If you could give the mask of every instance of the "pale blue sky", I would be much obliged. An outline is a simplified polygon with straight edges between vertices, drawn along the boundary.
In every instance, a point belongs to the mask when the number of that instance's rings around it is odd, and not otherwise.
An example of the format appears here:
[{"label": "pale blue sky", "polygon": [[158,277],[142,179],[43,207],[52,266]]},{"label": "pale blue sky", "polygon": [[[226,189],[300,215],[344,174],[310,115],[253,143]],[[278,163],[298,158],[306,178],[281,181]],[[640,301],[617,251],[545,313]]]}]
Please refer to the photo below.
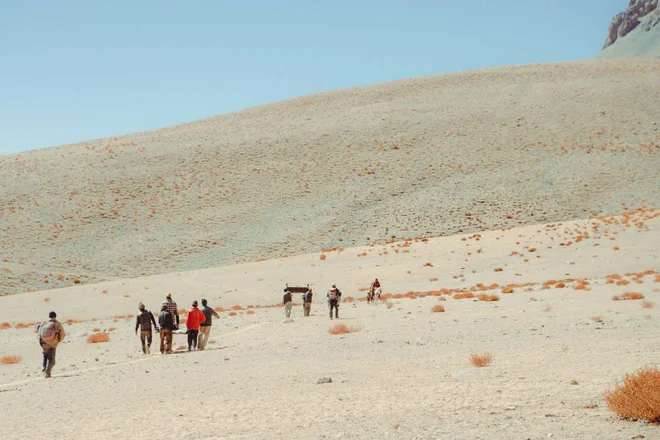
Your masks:
[{"label": "pale blue sky", "polygon": [[0,154],[9,153],[154,129],[305,94],[418,76],[513,64],[576,60],[592,57],[601,49],[611,17],[626,8],[628,0],[344,0],[234,1],[106,0],[0,0]]}]

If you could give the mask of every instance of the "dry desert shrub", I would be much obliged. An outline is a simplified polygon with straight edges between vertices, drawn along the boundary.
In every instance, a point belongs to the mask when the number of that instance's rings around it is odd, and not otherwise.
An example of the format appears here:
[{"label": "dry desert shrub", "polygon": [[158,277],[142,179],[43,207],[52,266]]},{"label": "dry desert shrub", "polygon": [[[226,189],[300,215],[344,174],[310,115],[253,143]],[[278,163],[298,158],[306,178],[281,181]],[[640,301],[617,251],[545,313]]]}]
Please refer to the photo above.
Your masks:
[{"label": "dry desert shrub", "polygon": [[614,389],[606,393],[604,397],[608,407],[622,418],[633,420],[645,420],[649,422],[656,423],[660,423],[660,371],[657,367],[653,368],[647,367],[639,370],[633,374],[626,374],[621,383],[617,383]]},{"label": "dry desert shrub", "polygon": [[595,315],[597,316],[592,316],[590,319],[595,322],[598,323],[602,323],[603,321],[603,317],[600,315]]},{"label": "dry desert shrub", "polygon": [[393,307],[393,303],[388,301],[387,303],[386,301],[386,306],[389,310],[390,309]]},{"label": "dry desert shrub", "polygon": [[484,367],[488,365],[492,362],[493,358],[492,354],[488,353],[483,353],[485,354],[473,354],[470,356],[470,360],[472,364],[476,367]]},{"label": "dry desert shrub", "polygon": [[0,359],[0,364],[5,365],[16,364],[21,362],[23,358],[19,356],[15,356],[11,355],[13,356],[5,356],[1,358]]},{"label": "dry desert shrub", "polygon": [[347,303],[352,303],[356,300],[351,296],[348,296],[346,297],[341,301]]},{"label": "dry desert shrub", "polygon": [[514,289],[511,287],[504,287],[501,292],[504,294],[510,294],[514,293]]},{"label": "dry desert shrub", "polygon": [[432,308],[432,312],[436,313],[445,312],[445,310],[444,306],[440,305],[437,305]]},{"label": "dry desert shrub", "polygon": [[99,343],[108,342],[110,339],[108,334],[104,333],[94,333],[87,338],[87,343]]},{"label": "dry desert shrub", "polygon": [[247,313],[249,315],[254,315],[256,312],[253,310],[248,310]]},{"label": "dry desert shrub", "polygon": [[100,328],[95,328],[91,331],[94,333],[97,333],[101,331]]},{"label": "dry desert shrub", "polygon": [[646,300],[641,303],[642,308],[653,308],[655,305],[655,303],[651,301]]},{"label": "dry desert shrub", "polygon": [[479,294],[477,297],[479,301],[481,301],[490,302],[499,301],[499,296],[497,295]]},{"label": "dry desert shrub", "polygon": [[458,293],[454,295],[453,294],[453,299],[457,299],[455,300],[461,299],[465,299],[474,298],[474,294],[467,292],[469,293]]},{"label": "dry desert shrub", "polygon": [[108,290],[103,290],[102,289],[101,294],[107,294],[108,292]]},{"label": "dry desert shrub", "polygon": [[359,332],[362,328],[354,326],[349,327],[344,324],[337,324],[332,327],[328,329],[328,332],[333,335],[351,333],[355,332]]},{"label": "dry desert shrub", "polygon": [[11,324],[8,322],[4,322],[0,324],[0,330],[5,330],[11,328]]},{"label": "dry desert shrub", "polygon": [[550,305],[546,305],[543,309],[544,312],[548,312],[552,311],[552,307]]},{"label": "dry desert shrub", "polygon": [[644,299],[644,295],[639,293],[632,292],[628,292],[623,294],[619,296],[616,295],[611,298],[615,301],[624,300],[637,300]]},{"label": "dry desert shrub", "polygon": [[320,260],[323,261],[327,259],[325,258],[327,258],[325,254],[321,254],[320,256]]},{"label": "dry desert shrub", "polygon": [[51,299],[47,297],[42,301],[47,302],[51,301],[49,300]]},{"label": "dry desert shrub", "polygon": [[237,316],[237,313],[232,311],[233,312],[229,312],[228,315],[228,316],[232,316],[233,318],[233,316]]}]

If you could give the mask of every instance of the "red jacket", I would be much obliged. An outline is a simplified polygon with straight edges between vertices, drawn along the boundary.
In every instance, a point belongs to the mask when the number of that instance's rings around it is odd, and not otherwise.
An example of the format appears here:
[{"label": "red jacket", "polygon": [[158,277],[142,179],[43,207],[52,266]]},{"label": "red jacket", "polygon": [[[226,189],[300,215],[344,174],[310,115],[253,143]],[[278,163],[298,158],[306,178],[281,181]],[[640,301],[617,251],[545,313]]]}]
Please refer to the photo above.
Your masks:
[{"label": "red jacket", "polygon": [[200,330],[200,324],[205,321],[205,316],[202,311],[197,308],[198,307],[194,307],[189,310],[187,318],[186,325],[187,329],[194,330]]}]

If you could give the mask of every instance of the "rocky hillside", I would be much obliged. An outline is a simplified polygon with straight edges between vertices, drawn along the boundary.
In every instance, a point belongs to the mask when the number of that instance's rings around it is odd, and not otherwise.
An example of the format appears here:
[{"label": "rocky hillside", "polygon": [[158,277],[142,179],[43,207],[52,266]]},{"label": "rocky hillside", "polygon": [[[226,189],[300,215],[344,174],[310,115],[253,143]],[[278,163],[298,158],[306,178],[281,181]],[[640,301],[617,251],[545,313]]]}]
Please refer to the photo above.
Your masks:
[{"label": "rocky hillside", "polygon": [[608,29],[608,36],[605,42],[602,53],[598,57],[645,57],[660,58],[660,17],[659,0],[631,0],[628,9],[614,17]]},{"label": "rocky hillside", "polygon": [[583,62],[508,67],[428,77],[306,96],[165,129],[0,157],[0,294],[216,266],[411,237],[438,236],[589,217],[641,206],[660,207],[660,102],[658,91],[660,60],[594,60]]}]

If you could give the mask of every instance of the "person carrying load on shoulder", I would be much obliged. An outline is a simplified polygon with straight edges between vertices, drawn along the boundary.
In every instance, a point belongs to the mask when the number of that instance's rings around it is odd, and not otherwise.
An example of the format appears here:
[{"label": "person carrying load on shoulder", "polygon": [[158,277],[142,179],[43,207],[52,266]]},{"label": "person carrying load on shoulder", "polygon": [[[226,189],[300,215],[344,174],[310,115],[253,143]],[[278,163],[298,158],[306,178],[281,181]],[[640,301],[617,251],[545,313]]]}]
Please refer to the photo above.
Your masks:
[{"label": "person carrying load on shoulder", "polygon": [[333,308],[335,312],[335,318],[339,319],[338,318],[338,311],[339,303],[342,294],[340,290],[339,290],[334,283],[329,290],[327,294],[329,310],[329,315],[330,319],[333,319]]},{"label": "person carrying load on shoulder", "polygon": [[288,288],[285,288],[284,291],[283,300],[282,300],[285,310],[285,314],[286,318],[290,318],[291,314],[292,306],[292,296]]},{"label": "person carrying load on shoulder", "polygon": [[220,317],[214,309],[209,306],[206,299],[201,299],[202,305],[201,312],[205,315],[205,320],[200,325],[200,330],[198,338],[198,343],[197,348],[200,350],[204,350],[208,342],[211,328],[212,322],[213,317],[220,319]]},{"label": "person carrying load on shoulder", "polygon": [[139,304],[139,312],[136,317],[135,332],[137,336],[138,328],[141,328],[140,339],[141,339],[142,349],[143,353],[149,355],[150,353],[150,347],[152,343],[152,324],[156,332],[159,332],[158,326],[152,313],[145,309],[145,305],[141,302]]},{"label": "person carrying load on shoulder", "polygon": [[173,330],[178,330],[179,328],[180,321],[177,304],[172,298],[172,294],[168,292],[166,296],[167,310],[171,313],[174,325]]},{"label": "person carrying load on shoulder", "polygon": [[313,296],[312,290],[310,287],[304,295],[303,293],[303,298],[304,316],[306,317],[310,316],[312,300]]},{"label": "person carrying load on shoulder", "polygon": [[49,320],[41,324],[38,328],[40,345],[43,351],[43,366],[44,378],[50,378],[52,370],[56,362],[56,352],[57,346],[65,339],[65,332],[61,323],[57,321],[55,312],[51,311],[49,314]]},{"label": "person carrying load on shoulder", "polygon": [[380,290],[379,290],[381,286],[379,280],[376,278],[374,282],[372,282],[367,299],[368,303],[373,302],[375,299],[377,292],[380,299]]},{"label": "person carrying load on shoulder", "polygon": [[198,309],[198,303],[195,299],[192,304],[192,308],[189,310],[186,323],[188,339],[188,351],[195,350],[197,349],[197,344],[200,327],[201,324],[205,322],[206,319],[204,313]]},{"label": "person carrying load on shoulder", "polygon": [[160,327],[160,350],[161,354],[172,354],[173,331],[175,327],[174,321],[172,315],[168,310],[168,302],[164,300],[161,304],[161,309],[158,320]]}]

